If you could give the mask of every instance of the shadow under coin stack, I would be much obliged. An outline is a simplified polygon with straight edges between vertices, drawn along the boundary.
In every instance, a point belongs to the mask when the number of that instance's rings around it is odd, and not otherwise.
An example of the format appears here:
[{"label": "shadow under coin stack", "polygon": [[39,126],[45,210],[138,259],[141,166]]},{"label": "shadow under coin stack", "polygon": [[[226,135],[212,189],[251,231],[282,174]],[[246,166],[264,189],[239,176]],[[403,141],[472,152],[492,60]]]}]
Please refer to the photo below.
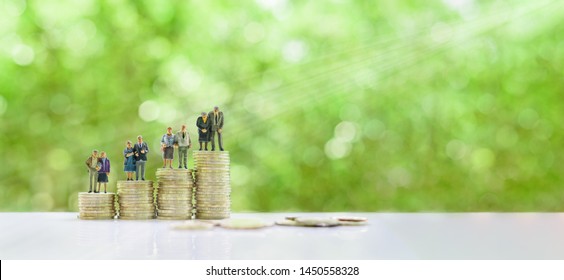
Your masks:
[{"label": "shadow under coin stack", "polygon": [[137,220],[154,219],[155,217],[154,190],[152,181],[118,181],[117,184],[118,201],[119,211],[118,219],[131,220]]},{"label": "shadow under coin stack", "polygon": [[230,184],[230,162],[229,153],[225,151],[215,152],[217,151],[194,151],[195,168],[196,202],[196,219],[225,219],[230,217],[230,210],[231,202],[230,195],[231,191]]},{"label": "shadow under coin stack", "polygon": [[161,168],[157,170],[156,175],[158,183],[157,194],[157,219],[175,220],[192,219],[192,209],[193,189],[194,185],[191,170],[180,169]]},{"label": "shadow under coin stack", "polygon": [[82,192],[78,194],[79,218],[87,220],[108,219],[112,219],[116,216],[115,207],[115,193],[90,193]]}]

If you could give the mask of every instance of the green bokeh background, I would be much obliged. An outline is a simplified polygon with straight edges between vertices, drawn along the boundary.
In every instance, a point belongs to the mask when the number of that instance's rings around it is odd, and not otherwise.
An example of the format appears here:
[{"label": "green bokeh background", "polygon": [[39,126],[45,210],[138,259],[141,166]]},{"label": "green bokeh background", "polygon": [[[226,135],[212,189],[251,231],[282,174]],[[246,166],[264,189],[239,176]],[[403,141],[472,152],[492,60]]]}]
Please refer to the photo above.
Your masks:
[{"label": "green bokeh background", "polygon": [[77,211],[77,193],[88,189],[88,176],[84,162],[93,148],[107,151],[113,164],[109,189],[115,190],[116,180],[126,178],[122,171],[122,152],[125,141],[142,134],[152,150],[147,168],[148,179],[154,179],[154,173],[161,164],[158,142],[169,124],[176,131],[185,122],[195,142],[197,138],[195,123],[198,114],[218,104],[225,114],[224,142],[231,155],[233,211],[564,211],[563,165],[564,61],[564,1],[485,1],[465,0],[425,1],[291,1],[271,0],[249,1],[138,1],[0,0],[0,156],[0,211]]}]

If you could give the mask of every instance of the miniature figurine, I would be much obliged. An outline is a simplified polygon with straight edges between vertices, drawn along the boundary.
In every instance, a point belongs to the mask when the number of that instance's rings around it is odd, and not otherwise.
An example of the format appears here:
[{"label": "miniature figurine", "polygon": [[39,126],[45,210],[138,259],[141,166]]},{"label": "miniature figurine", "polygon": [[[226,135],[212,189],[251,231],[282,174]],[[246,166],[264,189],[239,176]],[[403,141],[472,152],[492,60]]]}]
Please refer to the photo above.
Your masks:
[{"label": "miniature figurine", "polygon": [[186,125],[183,124],[180,131],[177,132],[175,136],[175,144],[178,148],[179,165],[178,168],[182,168],[182,166],[186,169],[187,169],[188,161],[187,162],[188,153],[188,149],[192,147],[191,142],[190,136],[186,129]]},{"label": "miniature figurine", "polygon": [[104,186],[104,193],[107,193],[107,188],[108,178],[110,174],[110,160],[106,157],[106,152],[102,151],[101,156],[98,160],[100,164],[100,168],[98,171],[98,188],[97,192],[98,194],[101,190],[101,185],[103,182]]},{"label": "miniature figurine", "polygon": [[218,142],[220,150],[223,151],[222,134],[222,128],[224,124],[224,116],[222,111],[219,111],[219,107],[215,106],[213,111],[209,111],[208,118],[210,119],[211,125],[211,134],[210,139],[212,146],[212,151],[216,150],[215,149],[215,134],[217,133]]},{"label": "miniature figurine", "polygon": [[161,149],[163,153],[163,168],[166,168],[167,163],[172,170],[172,165],[174,150],[174,142],[175,138],[172,132],[172,128],[168,126],[167,131],[167,133],[162,136],[161,143]]},{"label": "miniature figurine", "polygon": [[143,141],[143,139],[141,135],[137,136],[138,142],[134,145],[133,149],[135,157],[136,175],[136,180],[139,180],[140,174],[141,176],[141,180],[145,181],[145,167],[147,159],[147,153],[149,153],[149,149],[147,144]]},{"label": "miniature figurine", "polygon": [[124,173],[125,171],[127,177],[127,181],[133,181],[133,171],[134,173],[136,168],[135,164],[135,160],[134,151],[132,146],[132,142],[129,140],[127,140],[126,145],[126,147],[123,152],[124,156]]},{"label": "miniature figurine", "polygon": [[211,123],[208,119],[208,115],[204,112],[202,112],[200,117],[197,118],[197,122],[196,124],[198,128],[199,140],[198,138],[199,144],[199,150],[202,151],[202,143],[205,143],[205,148],[206,152],[208,149],[208,145],[210,134],[210,130]]},{"label": "miniature figurine", "polygon": [[98,171],[97,167],[98,159],[98,152],[97,150],[93,150],[91,155],[85,162],[89,172],[89,177],[90,187],[88,193],[91,193],[93,190],[93,185],[94,187],[94,191],[96,190],[96,186],[98,181]]}]

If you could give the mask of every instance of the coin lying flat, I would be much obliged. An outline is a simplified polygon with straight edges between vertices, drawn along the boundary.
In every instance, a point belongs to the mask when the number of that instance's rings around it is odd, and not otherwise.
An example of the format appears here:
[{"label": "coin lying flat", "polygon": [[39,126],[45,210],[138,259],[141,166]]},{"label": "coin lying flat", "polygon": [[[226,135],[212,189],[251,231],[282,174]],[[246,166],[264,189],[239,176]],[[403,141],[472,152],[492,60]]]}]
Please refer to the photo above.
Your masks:
[{"label": "coin lying flat", "polygon": [[342,225],[338,220],[331,218],[307,217],[303,217],[289,216],[284,219],[276,222],[277,225],[286,226],[290,226],[313,227],[330,227]]},{"label": "coin lying flat", "polygon": [[316,227],[326,227],[339,226],[340,224],[338,220],[331,218],[306,217],[298,217],[294,220],[299,226]]},{"label": "coin lying flat", "polygon": [[199,221],[195,221],[191,220],[181,224],[173,225],[173,228],[179,230],[208,230],[213,228],[216,226],[212,223],[210,223]]},{"label": "coin lying flat", "polygon": [[362,226],[367,225],[367,222],[357,222],[343,221],[339,221],[340,225],[343,226]]},{"label": "coin lying flat", "polygon": [[340,225],[349,226],[359,226],[366,225],[367,223],[367,218],[361,217],[334,217],[334,219],[338,220],[340,224]]},{"label": "coin lying flat", "polygon": [[366,222],[367,220],[367,218],[361,217],[351,217],[345,216],[347,217],[333,217],[333,219],[336,219],[340,221],[355,222]]},{"label": "coin lying flat", "polygon": [[232,229],[258,229],[271,226],[273,225],[273,223],[260,220],[256,219],[229,219],[231,220],[222,221],[219,226],[223,228]]},{"label": "coin lying flat", "polygon": [[280,220],[275,222],[276,225],[285,226],[299,226],[298,223],[293,220],[285,219],[284,220]]}]

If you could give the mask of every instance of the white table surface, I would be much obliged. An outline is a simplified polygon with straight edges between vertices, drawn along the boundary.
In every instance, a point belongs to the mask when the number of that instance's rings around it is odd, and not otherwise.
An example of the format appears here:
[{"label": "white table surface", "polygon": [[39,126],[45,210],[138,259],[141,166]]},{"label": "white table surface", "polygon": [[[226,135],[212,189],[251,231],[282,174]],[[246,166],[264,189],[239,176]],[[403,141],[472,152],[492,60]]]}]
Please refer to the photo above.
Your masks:
[{"label": "white table surface", "polygon": [[370,221],[367,226],[324,228],[287,227],[277,226],[259,230],[232,230],[217,228],[207,231],[182,231],[172,229],[172,225],[182,222],[157,220],[141,221],[109,220],[101,221],[78,220],[77,213],[0,213],[0,259],[316,259],[564,259],[564,213],[472,213],[456,214],[434,213],[324,213],[291,214],[281,213],[257,213],[233,214],[232,218],[258,218],[270,221],[282,219],[287,215],[318,216],[354,215],[367,217]]}]

